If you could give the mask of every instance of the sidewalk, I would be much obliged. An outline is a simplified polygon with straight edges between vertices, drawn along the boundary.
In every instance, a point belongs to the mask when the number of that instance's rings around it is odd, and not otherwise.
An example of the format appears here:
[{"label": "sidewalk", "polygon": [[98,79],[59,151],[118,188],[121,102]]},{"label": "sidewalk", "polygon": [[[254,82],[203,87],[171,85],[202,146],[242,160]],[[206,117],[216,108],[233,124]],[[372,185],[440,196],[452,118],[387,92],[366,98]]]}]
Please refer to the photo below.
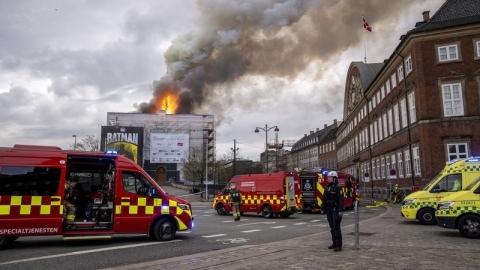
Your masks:
[{"label": "sidewalk", "polygon": [[458,231],[441,228],[437,226],[424,226],[415,221],[408,221],[401,217],[400,210],[400,205],[388,205],[385,213],[372,219],[360,222],[359,249],[355,249],[355,240],[354,225],[342,226],[343,240],[344,245],[341,253],[326,249],[331,243],[330,229],[324,228],[319,233],[289,240],[259,245],[249,245],[190,255],[113,268],[118,270],[125,269],[253,269],[257,270],[270,269],[418,269],[422,270],[439,269],[478,269],[480,262],[479,258],[480,250],[480,239],[469,239],[460,237]]}]

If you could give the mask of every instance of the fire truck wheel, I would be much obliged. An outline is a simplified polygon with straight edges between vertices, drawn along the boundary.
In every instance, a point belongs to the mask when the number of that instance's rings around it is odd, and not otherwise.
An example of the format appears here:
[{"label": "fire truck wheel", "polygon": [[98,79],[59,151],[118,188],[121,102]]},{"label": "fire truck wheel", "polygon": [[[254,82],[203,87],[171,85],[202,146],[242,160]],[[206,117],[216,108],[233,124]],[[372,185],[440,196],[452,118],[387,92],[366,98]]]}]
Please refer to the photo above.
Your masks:
[{"label": "fire truck wheel", "polygon": [[7,245],[8,243],[7,238],[2,236],[1,238],[0,236],[0,249],[4,249]]},{"label": "fire truck wheel", "polygon": [[162,219],[156,222],[154,229],[154,235],[156,240],[161,241],[169,241],[175,238],[176,230],[175,224],[170,220],[168,219]]},{"label": "fire truck wheel", "polygon": [[463,237],[472,238],[480,238],[480,217],[472,215],[466,215],[461,218],[458,223],[458,228],[460,232]]},{"label": "fire truck wheel", "polygon": [[431,208],[424,208],[426,209],[421,209],[418,214],[418,219],[420,222],[421,223],[425,225],[433,225],[436,223],[435,214],[435,210]]},{"label": "fire truck wheel", "polygon": [[262,213],[263,217],[268,218],[272,218],[274,215],[272,208],[268,205],[266,205],[262,207]]},{"label": "fire truck wheel", "polygon": [[224,205],[223,204],[219,204],[217,207],[217,213],[220,215],[226,215],[227,213],[227,212]]},{"label": "fire truck wheel", "polygon": [[7,237],[4,236],[0,237],[0,250],[5,248],[6,247],[11,243],[17,239],[19,238],[17,237]]}]

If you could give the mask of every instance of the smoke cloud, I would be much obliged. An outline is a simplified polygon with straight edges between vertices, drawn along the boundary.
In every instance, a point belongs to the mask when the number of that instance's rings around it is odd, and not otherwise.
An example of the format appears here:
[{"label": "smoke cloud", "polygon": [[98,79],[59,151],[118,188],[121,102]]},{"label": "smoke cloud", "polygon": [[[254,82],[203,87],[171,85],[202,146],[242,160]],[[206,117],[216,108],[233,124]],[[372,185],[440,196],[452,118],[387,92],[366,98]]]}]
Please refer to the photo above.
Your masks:
[{"label": "smoke cloud", "polygon": [[[164,77],[154,83],[153,97],[150,102],[144,102],[137,106],[139,111],[145,113],[155,112],[155,101],[166,91],[177,93],[180,101],[179,108],[176,113],[204,113],[215,114],[218,122],[224,117],[223,112],[235,99],[232,92],[228,90],[231,85],[249,76],[259,76],[289,80],[293,80],[314,61],[323,63],[317,72],[318,76],[322,76],[323,71],[328,68],[328,63],[335,60],[335,56],[362,42],[362,15],[365,15],[370,24],[374,26],[385,23],[402,14],[402,10],[414,2],[420,2],[413,0],[396,1],[374,0],[245,0],[241,1],[199,0],[197,4],[202,19],[198,23],[198,28],[176,39],[165,53],[165,59],[168,71]],[[262,102],[261,98],[252,98],[247,102]],[[339,91],[335,89],[322,89],[322,91]],[[273,90],[268,96],[276,95]],[[217,101],[221,96],[222,102]]]}]

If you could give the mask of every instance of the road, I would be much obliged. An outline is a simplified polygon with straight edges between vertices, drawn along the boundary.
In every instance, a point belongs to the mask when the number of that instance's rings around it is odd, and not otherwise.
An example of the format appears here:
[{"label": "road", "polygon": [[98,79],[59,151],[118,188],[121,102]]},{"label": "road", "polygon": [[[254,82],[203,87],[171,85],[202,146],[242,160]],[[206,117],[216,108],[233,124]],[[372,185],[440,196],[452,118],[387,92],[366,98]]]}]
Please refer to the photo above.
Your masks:
[{"label": "road", "polygon": [[[178,233],[175,241],[165,242],[159,242],[148,239],[145,235],[134,235],[116,236],[110,240],[82,241],[66,242],[60,237],[29,237],[19,238],[10,248],[0,251],[0,269],[73,269],[95,269],[112,267],[194,254],[244,245],[255,245],[304,236],[329,230],[325,215],[314,213],[306,214],[298,213],[288,218],[281,218],[265,219],[261,215],[251,214],[245,214],[239,222],[234,222],[232,216],[219,216],[211,207],[211,203],[193,203],[195,226],[191,231]],[[359,210],[360,221],[366,220],[379,215],[384,212],[385,208],[366,208],[360,205]],[[346,211],[342,226],[354,224],[354,211]]]}]

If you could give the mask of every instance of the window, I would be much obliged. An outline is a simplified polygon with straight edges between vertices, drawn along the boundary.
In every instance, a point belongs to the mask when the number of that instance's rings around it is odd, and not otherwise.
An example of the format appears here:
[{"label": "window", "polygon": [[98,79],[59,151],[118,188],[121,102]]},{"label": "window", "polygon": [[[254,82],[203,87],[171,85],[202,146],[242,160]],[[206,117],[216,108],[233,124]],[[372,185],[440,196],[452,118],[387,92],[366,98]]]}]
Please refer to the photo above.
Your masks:
[{"label": "window", "polygon": [[476,39],[472,42],[474,42],[474,50],[475,54],[474,59],[480,59],[480,40]]},{"label": "window", "polygon": [[407,100],[403,99],[400,102],[401,112],[402,128],[404,128],[408,125],[407,118],[406,101]]},{"label": "window", "polygon": [[390,84],[390,80],[387,80],[386,84],[385,85],[387,94],[388,92],[389,94],[391,89],[390,86],[391,88]]},{"label": "window", "polygon": [[421,174],[420,159],[419,147],[417,146],[418,147],[413,147],[413,151],[414,165],[414,172],[416,176],[419,176]]},{"label": "window", "polygon": [[411,171],[410,154],[409,150],[407,149],[404,150],[405,158],[405,170],[406,176],[412,175],[411,174],[412,172]]},{"label": "window", "polygon": [[447,144],[447,149],[449,161],[454,159],[465,158],[468,156],[468,152],[467,143],[458,143],[456,144]]},{"label": "window", "polygon": [[1,166],[0,183],[0,196],[52,196],[56,195],[59,189],[61,170],[60,168],[39,167],[29,166]]},{"label": "window", "polygon": [[401,64],[397,70],[398,76],[398,81],[401,82],[404,78],[403,66]]},{"label": "window", "polygon": [[395,131],[399,131],[400,129],[400,124],[399,109],[398,104],[395,104],[394,107],[394,113],[395,127]]},{"label": "window", "polygon": [[442,179],[433,187],[431,191],[435,191],[439,192],[441,191],[454,192],[462,190],[462,174],[450,174],[452,175],[448,175]]},{"label": "window", "polygon": [[372,179],[376,179],[376,171],[375,160],[372,160]]},{"label": "window", "polygon": [[389,134],[388,135],[387,120],[387,114],[383,114],[383,126],[384,138],[387,138]]},{"label": "window", "polygon": [[[138,173],[125,171],[123,172],[122,173],[122,180],[124,190],[130,193],[133,193],[142,196],[150,196],[154,197],[156,196],[152,196],[152,194],[154,190],[152,186],[146,178],[140,174]],[[157,194],[159,193],[155,193],[153,194]]]},{"label": "window", "polygon": [[410,57],[409,55],[405,61],[405,65],[406,73],[407,75],[411,73],[413,70],[411,55]]},{"label": "window", "polygon": [[381,175],[380,174],[380,168],[381,170],[380,165],[380,159],[378,159],[376,160],[376,164],[377,168],[376,166],[377,172],[376,170],[377,179],[380,179]]},{"label": "window", "polygon": [[391,75],[391,77],[392,89],[396,87],[397,86],[396,75],[395,73]]},{"label": "window", "polygon": [[410,123],[412,123],[416,122],[416,118],[415,101],[415,93],[413,92],[411,92],[408,96],[410,119]]},{"label": "window", "polygon": [[380,116],[377,120],[378,134],[378,139],[379,141],[383,140],[383,134],[382,123],[382,119]]},{"label": "window", "polygon": [[459,59],[457,43],[453,45],[442,46],[438,46],[438,58],[439,62],[443,62],[457,60]]},{"label": "window", "polygon": [[396,158],[395,154],[392,154],[391,157],[391,169],[397,170],[396,169]]},{"label": "window", "polygon": [[370,126],[370,145],[374,144],[375,143],[374,138],[374,124],[373,122]]},{"label": "window", "polygon": [[384,178],[385,178],[385,170],[386,172],[385,167],[385,160],[383,156],[381,159],[381,177]]},{"label": "window", "polygon": [[460,116],[464,115],[464,113],[462,91],[460,83],[453,84],[448,84],[442,85],[442,92],[444,112],[444,116],[448,117],[453,116]]},{"label": "window", "polygon": [[394,134],[393,125],[393,114],[392,116],[393,112],[391,108],[390,108],[387,113],[388,115],[388,120],[389,130],[389,134],[392,135]]},{"label": "window", "polygon": [[403,161],[402,152],[398,152],[397,154],[398,160],[398,173],[399,177],[403,177]]}]

